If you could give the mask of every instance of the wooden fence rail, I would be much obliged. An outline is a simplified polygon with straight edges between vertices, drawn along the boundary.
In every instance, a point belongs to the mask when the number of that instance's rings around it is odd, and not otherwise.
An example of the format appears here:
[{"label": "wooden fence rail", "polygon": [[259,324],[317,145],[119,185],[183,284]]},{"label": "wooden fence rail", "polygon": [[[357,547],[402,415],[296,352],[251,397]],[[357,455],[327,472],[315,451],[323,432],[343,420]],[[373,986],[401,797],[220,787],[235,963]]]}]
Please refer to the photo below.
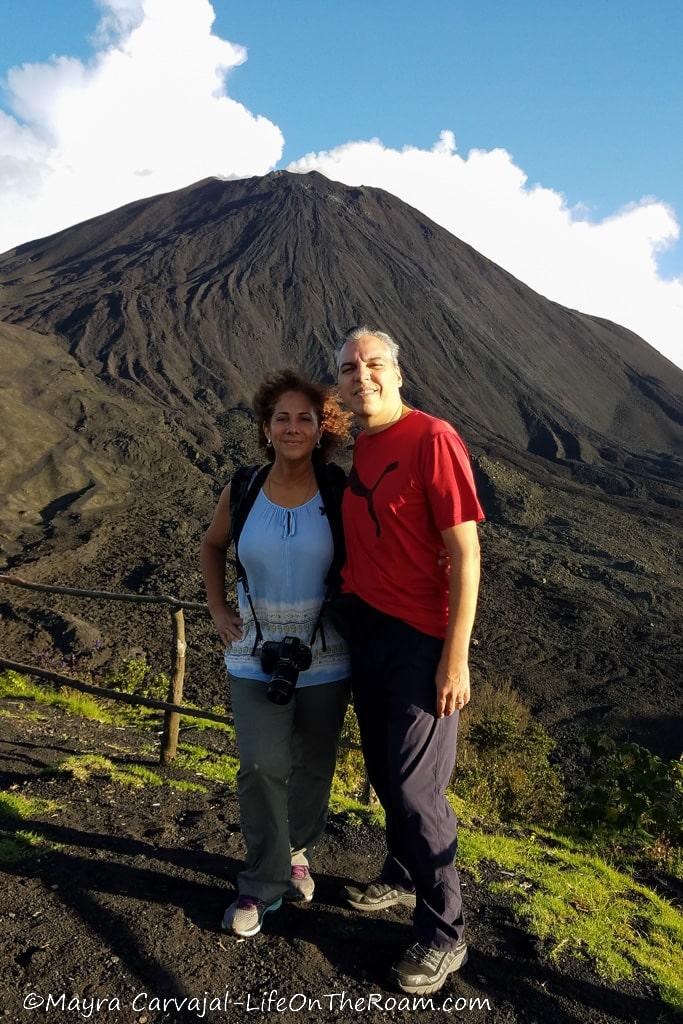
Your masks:
[{"label": "wooden fence rail", "polygon": [[156,699],[89,684],[71,677],[35,666],[23,664],[0,657],[0,669],[15,671],[23,675],[33,676],[102,698],[117,701],[136,706],[142,706],[157,710],[169,711],[181,715],[211,720],[222,724],[233,725],[232,719],[214,712],[185,706]]},{"label": "wooden fence rail", "polygon": [[46,584],[25,580],[19,577],[4,574],[0,574],[0,582],[4,582],[17,587],[34,591],[92,598],[102,600],[111,600],[142,604],[146,603],[167,605],[177,609],[197,610],[209,614],[208,606],[204,603],[187,601],[167,595],[143,595],[126,592],[97,591]]},{"label": "wooden fence rail", "polygon": [[[223,724],[233,725],[232,719],[207,710],[182,706],[186,651],[184,609],[210,614],[205,603],[186,601],[167,595],[140,595],[128,593],[89,590],[38,583],[6,574],[0,574],[0,583],[34,591],[103,600],[110,600],[141,604],[158,604],[170,607],[173,631],[172,658],[173,662],[167,702],[90,684],[37,666],[27,665],[0,657],[0,669],[7,669],[72,688],[102,698],[164,711],[164,720],[160,750],[160,762],[165,765],[170,764],[176,754],[181,715],[206,719]],[[367,803],[374,802],[375,798],[366,774],[361,800]],[[358,744],[350,743],[351,749],[359,749]]]},{"label": "wooden fence rail", "polygon": [[[75,680],[66,681],[63,685],[93,693],[133,704],[139,704],[164,710],[164,721],[160,751],[160,763],[169,764],[176,755],[181,713],[222,721],[226,720],[209,712],[198,713],[182,706],[186,651],[184,620],[184,609],[209,613],[207,604],[183,600],[169,595],[143,595],[121,592],[97,591],[39,583],[6,574],[0,574],[0,582],[32,591],[101,600],[110,600],[130,603],[163,605],[170,608],[173,628],[172,665],[167,702],[148,702],[152,699],[138,697],[134,700],[128,694],[96,687],[87,689],[87,685]],[[25,666],[18,670],[43,678],[51,678],[44,671],[32,666]],[[13,667],[13,663],[0,660],[5,667]]]}]

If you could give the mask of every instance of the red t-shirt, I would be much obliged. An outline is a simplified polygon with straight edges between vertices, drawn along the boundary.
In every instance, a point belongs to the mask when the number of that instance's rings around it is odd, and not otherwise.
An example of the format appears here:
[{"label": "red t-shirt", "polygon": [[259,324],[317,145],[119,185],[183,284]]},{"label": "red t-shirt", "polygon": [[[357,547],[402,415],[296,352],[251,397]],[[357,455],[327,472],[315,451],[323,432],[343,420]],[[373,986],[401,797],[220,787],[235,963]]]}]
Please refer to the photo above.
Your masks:
[{"label": "red t-shirt", "polygon": [[467,449],[455,430],[446,422],[415,410],[377,434],[361,434],[355,444],[351,475],[343,498],[343,518],[348,560],[343,571],[344,591],[354,593],[376,609],[398,618],[426,634],[445,638],[448,616],[448,578],[444,568],[438,565],[439,550],[444,547],[440,531],[467,521],[480,521],[485,518],[477,497]]}]

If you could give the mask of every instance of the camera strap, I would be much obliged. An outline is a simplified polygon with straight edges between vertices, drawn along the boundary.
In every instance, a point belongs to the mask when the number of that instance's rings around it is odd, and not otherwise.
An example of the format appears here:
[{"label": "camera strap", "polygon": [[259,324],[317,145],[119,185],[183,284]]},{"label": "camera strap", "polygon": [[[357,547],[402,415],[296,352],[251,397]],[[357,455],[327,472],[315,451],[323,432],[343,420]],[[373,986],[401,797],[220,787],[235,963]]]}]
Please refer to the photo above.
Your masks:
[{"label": "camera strap", "polygon": [[[322,502],[321,513],[327,517],[333,540],[334,550],[333,559],[325,579],[328,590],[325,600],[341,586],[341,570],[345,560],[345,547],[341,511],[342,499],[345,487],[345,474],[341,467],[333,463],[319,463],[314,460],[315,476]],[[245,574],[239,558],[239,537],[255,501],[271,469],[271,463],[264,465],[238,468],[231,481],[230,502],[230,526],[228,543],[234,543],[236,578],[242,582]]]},{"label": "camera strap", "polygon": [[[326,592],[308,644],[312,648],[319,631],[323,653],[327,651],[323,614],[330,598],[339,585],[339,576],[345,557],[341,519],[341,502],[345,481],[344,473],[338,466],[331,464],[313,465],[322,502],[321,512],[327,516],[334,543],[334,553],[333,560],[325,580]],[[240,535],[256,498],[270,471],[271,464],[253,467],[243,467],[237,471],[231,482],[230,515],[230,541],[234,542],[236,578],[242,585],[255,625],[255,640],[251,656],[254,657],[259,646],[264,640],[261,627],[251,597],[246,571],[240,560],[238,548]]]},{"label": "camera strap", "polygon": [[309,643],[309,647],[313,647],[317,633],[320,632],[322,651],[325,652],[327,651],[323,619],[323,615],[332,589],[328,587],[313,629]]},{"label": "camera strap", "polygon": [[[264,640],[260,624],[254,607],[249,589],[246,571],[240,580],[252,614],[255,626],[255,639],[251,654],[254,658],[259,645]],[[323,615],[330,593],[330,587],[328,589],[315,622],[308,645],[312,650],[316,636],[320,632],[322,651],[327,651],[325,634],[323,620]]]},{"label": "camera strap", "polygon": [[243,569],[244,575],[240,580],[252,614],[255,626],[255,640],[251,655],[254,658],[259,644],[263,642],[263,636],[260,624],[255,611],[249,588],[246,572]]}]

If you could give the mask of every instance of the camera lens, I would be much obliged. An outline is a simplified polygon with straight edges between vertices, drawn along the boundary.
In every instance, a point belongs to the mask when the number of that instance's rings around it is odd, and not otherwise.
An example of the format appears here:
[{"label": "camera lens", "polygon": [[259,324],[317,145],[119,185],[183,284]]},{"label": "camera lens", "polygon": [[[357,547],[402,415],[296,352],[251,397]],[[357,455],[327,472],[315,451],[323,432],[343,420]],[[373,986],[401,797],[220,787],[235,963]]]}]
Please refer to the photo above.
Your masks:
[{"label": "camera lens", "polygon": [[295,636],[286,636],[280,641],[270,641],[263,643],[261,651],[261,665],[264,672],[272,675],[266,689],[266,695],[271,702],[280,705],[287,704],[292,698],[300,672],[309,669],[312,662],[311,648]]},{"label": "camera lens", "polygon": [[284,664],[280,662],[267,687],[266,694],[269,700],[273,703],[279,705],[285,705],[291,700],[299,674],[299,670],[293,665]]}]

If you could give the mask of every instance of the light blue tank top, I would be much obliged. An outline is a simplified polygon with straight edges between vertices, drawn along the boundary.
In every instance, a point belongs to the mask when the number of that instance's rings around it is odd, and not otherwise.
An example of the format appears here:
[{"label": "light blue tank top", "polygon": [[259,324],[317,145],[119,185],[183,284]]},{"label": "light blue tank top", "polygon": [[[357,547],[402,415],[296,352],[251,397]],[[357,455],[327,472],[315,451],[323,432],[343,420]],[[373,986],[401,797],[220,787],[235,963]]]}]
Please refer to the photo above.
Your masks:
[{"label": "light blue tank top", "polygon": [[[278,641],[287,636],[296,636],[308,645],[326,593],[325,579],[334,555],[333,539],[319,493],[299,507],[287,509],[271,502],[261,488],[239,537],[239,556],[246,573],[252,600],[264,639]],[[320,629],[311,648],[313,657],[311,668],[299,674],[297,688],[345,679],[350,673],[347,647],[328,619],[323,619],[326,652],[322,648]],[[254,619],[242,586],[238,584],[239,611],[244,623],[242,640],[232,643],[226,651],[225,660],[229,672],[234,676],[266,681],[271,677],[260,669],[260,649],[252,656],[255,639]]]}]

